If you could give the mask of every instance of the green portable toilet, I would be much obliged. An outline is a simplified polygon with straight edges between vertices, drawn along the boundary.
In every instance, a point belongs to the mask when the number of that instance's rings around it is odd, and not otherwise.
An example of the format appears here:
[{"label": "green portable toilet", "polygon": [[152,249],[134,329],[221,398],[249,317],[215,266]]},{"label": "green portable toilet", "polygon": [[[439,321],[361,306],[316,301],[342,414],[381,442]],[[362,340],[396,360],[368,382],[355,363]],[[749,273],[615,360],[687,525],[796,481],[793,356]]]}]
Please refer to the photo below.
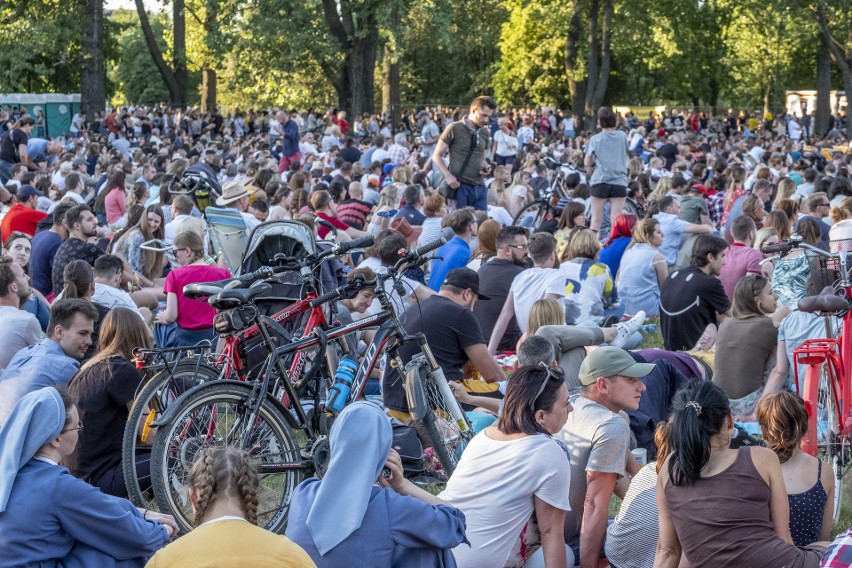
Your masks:
[{"label": "green portable toilet", "polygon": [[0,94],[0,107],[19,107],[23,105],[27,107],[28,114],[34,117],[37,109],[41,109],[45,117],[47,136],[52,138],[64,135],[69,132],[72,118],[80,109],[80,94],[29,94],[11,93],[9,94]]}]

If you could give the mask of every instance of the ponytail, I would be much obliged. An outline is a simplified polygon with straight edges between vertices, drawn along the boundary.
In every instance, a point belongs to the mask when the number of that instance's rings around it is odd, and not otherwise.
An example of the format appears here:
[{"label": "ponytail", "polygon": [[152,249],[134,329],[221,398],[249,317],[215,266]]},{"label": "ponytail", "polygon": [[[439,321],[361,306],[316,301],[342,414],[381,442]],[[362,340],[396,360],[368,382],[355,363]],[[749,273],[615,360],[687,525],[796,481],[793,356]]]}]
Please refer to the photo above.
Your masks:
[{"label": "ponytail", "polygon": [[730,405],[727,397],[720,387],[710,382],[701,382],[691,383],[676,393],[673,402],[670,436],[672,454],[669,462],[668,471],[671,481],[675,486],[692,485],[701,478],[701,471],[707,464],[710,458],[711,450],[710,438],[723,430],[730,413]]},{"label": "ponytail", "polygon": [[86,261],[77,259],[69,263],[64,267],[63,274],[64,286],[62,292],[62,297],[66,299],[71,298],[86,298],[94,280],[93,268]]}]

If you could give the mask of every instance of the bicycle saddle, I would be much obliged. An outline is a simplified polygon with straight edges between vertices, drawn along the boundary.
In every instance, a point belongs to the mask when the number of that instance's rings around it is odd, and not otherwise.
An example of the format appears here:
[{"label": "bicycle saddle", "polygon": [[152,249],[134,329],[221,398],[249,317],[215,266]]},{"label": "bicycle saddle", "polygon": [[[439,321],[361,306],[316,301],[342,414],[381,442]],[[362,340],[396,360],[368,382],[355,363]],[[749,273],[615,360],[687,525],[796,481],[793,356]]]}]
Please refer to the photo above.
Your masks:
[{"label": "bicycle saddle", "polygon": [[810,313],[821,312],[838,312],[846,310],[850,307],[849,302],[844,298],[836,295],[832,286],[828,286],[823,289],[821,293],[815,296],[806,297],[798,301],[798,309],[802,312]]},{"label": "bicycle saddle", "polygon": [[254,297],[262,294],[270,290],[272,286],[268,283],[263,283],[246,289],[237,289],[223,290],[208,300],[209,304],[219,309],[230,308],[249,303]]}]

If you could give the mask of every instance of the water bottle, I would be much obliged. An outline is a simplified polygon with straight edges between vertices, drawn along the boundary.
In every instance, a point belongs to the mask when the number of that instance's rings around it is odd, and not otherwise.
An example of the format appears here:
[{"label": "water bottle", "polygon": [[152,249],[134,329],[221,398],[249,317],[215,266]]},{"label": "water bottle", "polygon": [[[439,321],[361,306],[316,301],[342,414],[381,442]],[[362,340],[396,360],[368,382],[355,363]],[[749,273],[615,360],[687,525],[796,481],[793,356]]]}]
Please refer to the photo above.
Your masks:
[{"label": "water bottle", "polygon": [[640,331],[643,333],[655,333],[657,328],[656,324],[645,324],[640,327]]},{"label": "water bottle", "polygon": [[336,415],[343,410],[349,395],[353,380],[359,364],[349,356],[345,356],[340,359],[338,368],[335,374],[335,383],[329,391],[329,395],[326,405],[326,409]]}]

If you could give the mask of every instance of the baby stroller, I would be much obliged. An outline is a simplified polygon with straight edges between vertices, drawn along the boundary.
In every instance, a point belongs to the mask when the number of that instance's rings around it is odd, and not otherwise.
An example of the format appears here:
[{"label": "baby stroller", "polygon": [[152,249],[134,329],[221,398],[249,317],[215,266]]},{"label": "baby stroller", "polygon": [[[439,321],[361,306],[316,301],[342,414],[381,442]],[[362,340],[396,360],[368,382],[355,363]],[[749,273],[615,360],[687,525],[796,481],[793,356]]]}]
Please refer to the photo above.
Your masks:
[{"label": "baby stroller", "polygon": [[222,189],[214,170],[204,162],[198,162],[185,170],[181,179],[173,182],[168,190],[173,194],[184,194],[190,196],[201,213],[204,214],[206,208],[214,204],[217,198],[221,196]]},{"label": "baby stroller", "polygon": [[[251,232],[238,274],[245,274],[271,264],[276,254],[303,259],[327,246],[325,243],[317,244],[311,230],[305,225],[296,221],[282,220],[263,223]],[[301,276],[295,272],[286,272],[281,274],[268,292],[256,298],[257,308],[263,315],[271,316],[305,297],[306,292]],[[313,276],[313,283],[319,294],[332,290],[346,281],[342,265],[337,259],[332,257],[315,270]],[[275,330],[275,339],[280,344],[289,342],[294,336],[298,336],[306,326],[308,313],[301,317],[282,322],[281,329]],[[259,337],[243,343],[244,352],[240,354],[250,369],[263,362],[266,354],[259,344]]]}]

